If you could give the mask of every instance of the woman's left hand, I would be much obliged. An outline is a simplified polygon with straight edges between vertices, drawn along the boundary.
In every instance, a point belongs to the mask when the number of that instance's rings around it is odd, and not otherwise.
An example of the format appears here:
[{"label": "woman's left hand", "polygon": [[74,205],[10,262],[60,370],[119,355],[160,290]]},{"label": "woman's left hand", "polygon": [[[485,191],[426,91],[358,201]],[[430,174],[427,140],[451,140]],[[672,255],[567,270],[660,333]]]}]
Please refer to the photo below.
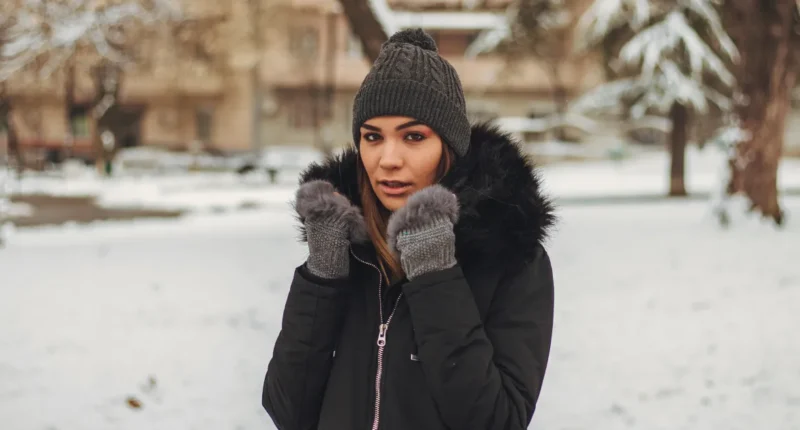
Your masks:
[{"label": "woman's left hand", "polygon": [[434,185],[423,189],[412,195],[403,207],[395,211],[390,217],[387,228],[388,241],[392,250],[399,255],[403,269],[409,280],[423,274],[450,268],[457,264],[455,257],[455,236],[453,228],[458,219],[459,207],[457,198],[451,191],[440,185]]}]

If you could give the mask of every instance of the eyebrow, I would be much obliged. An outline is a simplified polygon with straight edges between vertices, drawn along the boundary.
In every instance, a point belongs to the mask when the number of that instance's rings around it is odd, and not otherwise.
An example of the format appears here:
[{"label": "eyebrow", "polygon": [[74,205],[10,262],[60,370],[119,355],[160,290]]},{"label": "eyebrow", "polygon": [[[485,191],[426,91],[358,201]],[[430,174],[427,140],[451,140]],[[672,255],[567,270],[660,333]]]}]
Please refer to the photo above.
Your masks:
[{"label": "eyebrow", "polygon": [[[414,126],[419,125],[426,125],[420,121],[414,120],[397,126],[395,129],[397,131]],[[373,131],[380,131],[382,130],[378,127],[373,126],[368,124],[362,124],[362,126],[360,127]]]}]

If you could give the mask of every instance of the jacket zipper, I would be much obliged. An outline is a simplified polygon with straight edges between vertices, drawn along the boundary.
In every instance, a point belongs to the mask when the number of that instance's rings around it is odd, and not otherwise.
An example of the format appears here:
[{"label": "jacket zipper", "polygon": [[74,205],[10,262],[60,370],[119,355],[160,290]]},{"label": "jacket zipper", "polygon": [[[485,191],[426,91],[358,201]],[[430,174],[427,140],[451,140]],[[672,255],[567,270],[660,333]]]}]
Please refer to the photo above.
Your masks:
[{"label": "jacket zipper", "polygon": [[377,271],[379,276],[378,294],[379,314],[380,321],[378,338],[377,339],[378,350],[377,359],[377,369],[375,379],[374,418],[372,426],[372,430],[378,430],[380,423],[381,385],[383,373],[383,360],[385,345],[386,347],[388,329],[402,296],[402,291],[398,296],[393,308],[387,319],[384,321],[382,287],[383,289],[382,275],[378,267],[359,258],[351,249],[351,254],[360,262],[371,267]]}]

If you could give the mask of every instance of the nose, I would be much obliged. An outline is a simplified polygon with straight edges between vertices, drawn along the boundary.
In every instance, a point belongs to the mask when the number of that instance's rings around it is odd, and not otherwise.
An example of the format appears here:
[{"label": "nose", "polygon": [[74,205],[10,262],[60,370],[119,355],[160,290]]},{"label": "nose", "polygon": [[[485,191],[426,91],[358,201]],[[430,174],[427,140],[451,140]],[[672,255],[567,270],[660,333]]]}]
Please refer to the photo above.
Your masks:
[{"label": "nose", "polygon": [[402,148],[402,143],[398,142],[394,139],[387,139],[382,146],[382,151],[379,166],[381,169],[392,170],[400,169],[403,165]]}]

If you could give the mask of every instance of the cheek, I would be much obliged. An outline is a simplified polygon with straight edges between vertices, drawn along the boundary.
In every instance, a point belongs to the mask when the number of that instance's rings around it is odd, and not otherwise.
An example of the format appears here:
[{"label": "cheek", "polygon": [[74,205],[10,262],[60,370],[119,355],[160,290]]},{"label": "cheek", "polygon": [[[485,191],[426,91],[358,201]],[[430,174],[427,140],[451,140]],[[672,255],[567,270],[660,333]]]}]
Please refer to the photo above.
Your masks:
[{"label": "cheek", "polygon": [[442,155],[442,147],[440,143],[435,145],[431,145],[431,149],[424,151],[420,151],[418,158],[414,164],[420,167],[415,172],[420,185],[424,187],[431,185],[435,182],[438,168]]},{"label": "cheek", "polygon": [[366,171],[369,177],[372,178],[373,173],[376,168],[378,164],[378,159],[377,154],[373,151],[366,149],[369,147],[362,146],[359,152],[360,157]]}]

